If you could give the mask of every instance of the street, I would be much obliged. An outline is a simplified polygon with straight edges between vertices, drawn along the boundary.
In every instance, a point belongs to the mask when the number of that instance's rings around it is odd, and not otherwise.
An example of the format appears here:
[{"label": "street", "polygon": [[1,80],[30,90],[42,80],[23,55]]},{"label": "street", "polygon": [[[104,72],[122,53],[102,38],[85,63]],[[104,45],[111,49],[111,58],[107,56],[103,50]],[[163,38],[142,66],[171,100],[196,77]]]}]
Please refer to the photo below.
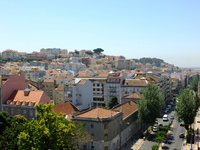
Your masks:
[{"label": "street", "polygon": [[[158,119],[158,123],[163,125],[163,126],[167,125],[171,122],[172,122],[172,127],[169,134],[168,135],[167,140],[166,140],[162,149],[172,150],[176,149],[177,150],[181,150],[183,142],[184,141],[182,137],[181,139],[179,136],[180,133],[186,133],[185,128],[184,126],[180,126],[178,120],[176,118],[172,120],[170,118],[170,116],[174,116],[174,107],[172,107],[170,112],[168,113],[169,119],[168,121],[163,121],[162,116],[159,118]],[[153,141],[155,140],[153,140],[156,136],[156,132],[154,133],[152,133],[149,137],[144,143],[140,149],[141,150],[151,150],[151,147],[156,144],[159,144]]]}]

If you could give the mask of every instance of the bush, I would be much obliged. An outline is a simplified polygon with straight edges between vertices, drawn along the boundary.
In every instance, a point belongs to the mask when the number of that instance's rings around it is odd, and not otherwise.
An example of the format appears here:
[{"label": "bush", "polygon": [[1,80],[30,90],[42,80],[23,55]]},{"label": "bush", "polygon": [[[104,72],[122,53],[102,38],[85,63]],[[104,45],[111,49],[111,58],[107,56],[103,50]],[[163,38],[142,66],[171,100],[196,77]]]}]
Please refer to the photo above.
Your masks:
[{"label": "bush", "polygon": [[150,148],[152,148],[152,150],[158,150],[159,148],[159,146],[158,145],[154,145]]}]

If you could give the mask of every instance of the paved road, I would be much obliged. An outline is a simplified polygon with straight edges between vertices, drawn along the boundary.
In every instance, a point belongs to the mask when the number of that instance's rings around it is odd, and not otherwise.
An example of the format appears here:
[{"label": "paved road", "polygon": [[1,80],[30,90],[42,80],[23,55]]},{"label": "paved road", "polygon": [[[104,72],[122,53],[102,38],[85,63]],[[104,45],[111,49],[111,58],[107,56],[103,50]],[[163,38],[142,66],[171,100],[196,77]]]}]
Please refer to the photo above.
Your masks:
[{"label": "paved road", "polygon": [[[176,150],[181,150],[183,142],[183,139],[178,137],[181,132],[185,133],[185,128],[179,125],[179,123],[176,119],[176,117],[174,120],[170,120],[170,116],[174,115],[174,106],[168,114],[169,115],[169,119],[168,121],[164,121],[163,122],[162,117],[158,118],[158,121],[159,123],[165,125],[163,126],[170,124],[168,123],[172,122],[172,127],[173,127],[163,148],[164,149],[170,150],[174,150],[176,147]],[[156,137],[156,133],[152,133],[154,134],[151,134],[149,138],[145,141],[140,150],[151,150],[151,147],[156,144],[158,144],[152,140]]]}]

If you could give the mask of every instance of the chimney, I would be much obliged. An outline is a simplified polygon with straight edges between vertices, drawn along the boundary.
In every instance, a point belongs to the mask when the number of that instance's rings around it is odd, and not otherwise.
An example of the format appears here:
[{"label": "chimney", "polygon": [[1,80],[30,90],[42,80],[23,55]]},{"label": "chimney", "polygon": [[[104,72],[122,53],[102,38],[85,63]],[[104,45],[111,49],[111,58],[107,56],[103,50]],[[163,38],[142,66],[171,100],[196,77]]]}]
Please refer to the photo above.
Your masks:
[{"label": "chimney", "polygon": [[30,92],[31,91],[24,91],[24,96],[28,96]]}]

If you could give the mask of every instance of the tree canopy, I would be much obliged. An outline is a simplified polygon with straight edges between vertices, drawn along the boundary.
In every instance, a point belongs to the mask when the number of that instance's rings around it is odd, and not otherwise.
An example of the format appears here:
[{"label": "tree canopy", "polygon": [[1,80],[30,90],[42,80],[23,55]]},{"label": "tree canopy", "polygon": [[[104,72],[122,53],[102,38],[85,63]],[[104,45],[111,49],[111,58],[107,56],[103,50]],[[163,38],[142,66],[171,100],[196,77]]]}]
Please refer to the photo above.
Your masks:
[{"label": "tree canopy", "polygon": [[6,112],[2,111],[1,113],[0,111],[0,136],[6,128],[6,127],[11,125],[12,121],[12,119],[13,117]]},{"label": "tree canopy", "polygon": [[44,150],[65,149],[72,150],[79,149],[79,146],[83,145],[89,140],[88,133],[84,131],[84,125],[80,123],[78,124],[74,122],[70,121],[64,119],[65,115],[61,114],[57,115],[52,109],[52,104],[38,104],[36,107],[38,113],[37,116],[37,120],[33,119],[29,121],[24,118],[25,117],[20,116],[16,116],[12,119],[11,126],[6,128],[3,133],[0,137],[0,149],[8,149],[39,150]]},{"label": "tree canopy", "polygon": [[175,109],[177,117],[179,118],[177,119],[184,121],[184,122],[186,125],[186,129],[188,129],[188,126],[192,124],[194,121],[195,115],[196,117],[196,112],[198,108],[198,106],[196,106],[197,102],[195,101],[195,97],[197,98],[194,93],[195,92],[189,89],[185,89],[187,90],[182,91],[178,97],[178,101],[177,101]]},{"label": "tree canopy", "polygon": [[91,51],[86,51],[85,53],[89,55],[93,55],[93,52]]},{"label": "tree canopy", "polygon": [[153,64],[154,63],[158,68],[162,62],[163,63],[165,62],[161,59],[155,58],[146,58],[145,57],[138,59],[133,59],[137,62],[139,62],[145,65],[147,63]]},{"label": "tree canopy", "polygon": [[143,90],[143,94],[141,99],[139,100],[138,105],[138,116],[141,121],[146,124],[150,124],[155,122],[156,118],[160,116],[164,103],[164,99],[163,95],[159,90],[157,85],[155,84],[148,84],[146,88]]},{"label": "tree canopy", "polygon": [[197,74],[197,75],[192,77],[190,85],[190,89],[195,91],[196,93],[198,90],[198,86],[199,78],[199,74]]},{"label": "tree canopy", "polygon": [[112,96],[108,104],[108,106],[110,109],[119,104],[118,102],[118,98],[114,95],[115,96]]},{"label": "tree canopy", "polygon": [[93,50],[95,52],[93,53],[100,54],[104,51],[102,48],[101,48],[97,48]]}]

